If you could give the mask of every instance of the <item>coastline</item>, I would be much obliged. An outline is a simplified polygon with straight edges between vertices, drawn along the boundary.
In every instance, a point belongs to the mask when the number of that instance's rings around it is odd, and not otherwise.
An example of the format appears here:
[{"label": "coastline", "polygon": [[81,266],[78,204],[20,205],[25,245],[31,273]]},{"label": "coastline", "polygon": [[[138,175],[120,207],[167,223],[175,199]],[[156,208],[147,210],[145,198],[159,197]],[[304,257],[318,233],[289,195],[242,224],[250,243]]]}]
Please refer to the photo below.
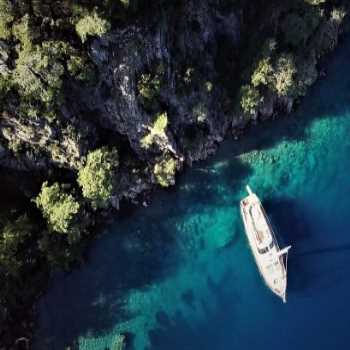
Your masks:
[{"label": "coastline", "polygon": [[[95,239],[106,233],[102,230],[116,220],[116,215],[120,215],[128,217],[134,211],[138,208],[145,206],[144,203],[147,203],[146,207],[151,203],[153,195],[161,188],[157,185],[153,185],[151,189],[145,192],[140,193],[140,197],[137,197],[137,202],[131,203],[132,202],[127,202],[116,211],[114,209],[106,210],[101,218],[101,221],[96,220],[96,226],[94,226],[92,231],[93,233],[88,239],[85,250],[91,248]],[[252,122],[255,125],[265,123],[270,123],[272,128],[274,119],[289,118],[289,113],[294,113],[298,111],[298,107],[301,102],[307,100],[307,95],[301,99],[294,101],[296,106],[293,110],[288,113],[274,114],[271,118],[258,119]],[[222,140],[222,142],[228,139],[237,141],[239,140],[244,141],[244,135],[250,127],[250,123],[246,123],[244,126],[227,130],[226,138]],[[238,154],[236,155],[246,163],[254,163],[258,159],[259,162],[273,163],[277,160],[273,158],[262,158],[259,150],[253,152],[253,154],[249,153],[247,155],[243,154]],[[209,159],[212,156],[214,156],[219,147],[221,142],[218,142],[215,148],[215,153],[208,154],[207,158],[194,163],[198,164],[202,161]],[[322,70],[326,71],[327,64],[331,58],[332,53],[331,52],[322,64]],[[84,265],[84,261],[80,261],[82,262],[72,269],[79,271],[80,266]],[[169,192],[176,188],[177,184],[169,188]],[[326,78],[323,76],[314,84],[318,84],[321,79]],[[341,42],[336,50],[341,50]],[[187,167],[185,167],[180,171],[186,172]],[[187,166],[191,169],[191,164]],[[282,118],[282,114],[286,115]]]},{"label": "coastline", "polygon": [[[348,179],[346,175],[349,168],[347,135],[349,128],[349,113],[348,78],[337,67],[345,65],[350,54],[348,42],[345,50],[337,52],[335,62],[329,70],[329,78],[316,86],[296,114],[250,128],[240,142],[226,141],[212,160],[198,164],[179,177],[177,191],[159,191],[154,194],[151,207],[145,209],[141,208],[124,220],[118,220],[92,248],[89,263],[80,270],[52,281],[49,295],[43,299],[40,339],[50,339],[57,348],[63,343],[69,345],[71,339],[78,339],[82,350],[109,347],[116,332],[125,332],[129,341],[138,349],[146,348],[143,338],[151,342],[151,349],[199,348],[202,343],[208,348],[220,342],[222,350],[234,342],[245,349],[255,348],[256,343],[277,344],[284,338],[293,349],[296,326],[303,336],[298,338],[299,347],[324,349],[336,339],[337,344],[346,344],[349,335],[341,325],[349,317],[342,306],[346,300],[348,267],[348,238],[346,225],[341,219],[347,215]],[[286,306],[281,306],[263,286],[247,249],[237,211],[237,202],[243,195],[243,187],[247,182],[263,197],[264,204],[284,243],[294,243],[293,255],[290,260],[290,298]],[[339,317],[330,332],[319,332],[323,335],[316,345],[311,334],[303,331],[304,323],[296,321],[314,318],[313,329],[321,330],[329,327],[328,310]],[[236,156],[238,150],[248,151],[257,148],[263,159],[246,167]],[[259,331],[263,318],[269,327],[276,327],[275,320],[282,312],[284,316],[284,324],[279,324],[277,335]],[[64,326],[73,315],[80,315],[69,329]],[[229,234],[233,242],[226,246],[221,238]],[[266,156],[276,159],[272,164],[265,162]],[[222,332],[211,332],[214,323]],[[57,309],[62,310],[61,317],[55,317]],[[126,280],[132,282],[129,289],[124,284]],[[329,86],[334,87],[334,93],[329,94]],[[333,210],[334,203],[339,203],[338,210]],[[339,172],[339,163],[345,167]]]},{"label": "coastline", "polygon": [[[151,165],[148,168],[141,176],[132,178],[131,184],[124,184],[123,190],[119,193],[115,201],[108,208],[97,211],[85,208],[84,216],[81,218],[89,223],[85,227],[87,233],[79,244],[78,249],[80,257],[74,261],[71,265],[67,264],[66,268],[71,269],[75,269],[84,263],[84,250],[88,248],[106,225],[114,220],[118,215],[122,215],[130,209],[134,211],[135,206],[147,206],[152,200],[153,193],[160,187],[151,170]],[[177,170],[182,172],[194,162],[206,159],[213,155],[217,150],[223,140],[229,138],[237,139],[244,138],[244,134],[251,123],[254,124],[279,118],[284,114],[288,114],[297,108],[300,100],[306,97],[290,98],[282,98],[267,96],[264,101],[252,115],[240,114],[233,118],[234,122],[224,124],[218,133],[214,135],[210,135],[210,140],[208,139],[200,149],[187,157],[180,152],[176,154],[177,166]],[[329,58],[329,53],[326,58],[323,58],[324,62],[320,63],[319,71],[324,72]],[[30,331],[25,332],[25,337],[31,338],[34,331],[35,325],[29,323],[29,327]],[[169,136],[171,146],[173,144],[172,139],[175,135]],[[41,290],[39,298],[45,293],[45,290]],[[120,172],[129,171],[126,166]],[[324,76],[322,72],[322,76],[319,75],[317,81]],[[28,323],[34,319],[30,316]],[[149,162],[153,166],[153,159]],[[184,156],[184,162],[180,159]],[[69,175],[67,178],[71,179]]]}]

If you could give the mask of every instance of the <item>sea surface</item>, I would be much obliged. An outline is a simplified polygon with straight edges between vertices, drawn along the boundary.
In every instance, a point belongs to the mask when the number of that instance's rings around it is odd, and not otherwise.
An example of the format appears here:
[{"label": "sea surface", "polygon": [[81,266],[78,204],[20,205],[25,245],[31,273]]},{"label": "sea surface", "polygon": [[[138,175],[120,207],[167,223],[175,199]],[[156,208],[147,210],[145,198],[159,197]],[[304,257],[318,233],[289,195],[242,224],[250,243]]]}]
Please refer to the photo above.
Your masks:
[{"label": "sea surface", "polygon": [[[36,335],[36,349],[61,350],[75,342],[80,350],[99,350],[112,349],[113,341],[119,332],[127,333],[128,349],[181,350],[245,350],[275,348],[307,350],[349,349],[350,335],[350,38],[330,58],[326,77],[314,86],[295,113],[251,128],[241,140],[224,142],[216,156],[197,164],[180,175],[174,189],[157,191],[149,208],[139,208],[115,221],[93,245],[89,252],[89,260],[85,266],[68,274],[57,274],[51,281],[48,293],[40,302],[39,328]],[[284,304],[266,288],[259,275],[247,243],[239,214],[239,201],[245,194],[246,183],[260,196],[277,232],[280,246],[292,244],[288,262],[288,303]]]}]

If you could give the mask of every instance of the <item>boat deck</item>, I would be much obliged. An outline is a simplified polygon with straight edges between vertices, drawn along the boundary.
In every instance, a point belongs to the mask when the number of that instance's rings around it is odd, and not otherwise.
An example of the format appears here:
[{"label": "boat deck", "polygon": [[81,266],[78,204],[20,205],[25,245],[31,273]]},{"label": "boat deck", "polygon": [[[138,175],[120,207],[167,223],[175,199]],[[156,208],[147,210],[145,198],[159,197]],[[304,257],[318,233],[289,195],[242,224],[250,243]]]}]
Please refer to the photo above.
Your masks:
[{"label": "boat deck", "polygon": [[241,212],[244,225],[249,244],[254,256],[256,263],[263,278],[268,287],[285,301],[287,273],[282,256],[288,251],[289,247],[281,251],[279,248],[277,241],[267,216],[258,197],[248,189],[249,195],[241,201]]}]

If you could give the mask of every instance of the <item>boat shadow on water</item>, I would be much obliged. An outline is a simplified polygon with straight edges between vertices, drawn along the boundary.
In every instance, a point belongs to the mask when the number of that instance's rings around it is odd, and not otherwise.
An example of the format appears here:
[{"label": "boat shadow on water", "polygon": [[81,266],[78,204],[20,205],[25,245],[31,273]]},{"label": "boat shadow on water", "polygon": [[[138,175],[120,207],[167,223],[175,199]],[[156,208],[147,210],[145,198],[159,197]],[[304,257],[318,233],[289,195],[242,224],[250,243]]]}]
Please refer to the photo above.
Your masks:
[{"label": "boat shadow on water", "polygon": [[343,279],[347,279],[347,275],[338,268],[336,274],[333,270],[329,261],[329,254],[335,254],[350,251],[350,243],[331,245],[327,245],[319,239],[319,233],[312,225],[312,220],[313,216],[310,210],[305,203],[301,203],[294,199],[288,198],[267,199],[264,204],[271,220],[281,247],[289,244],[293,245],[288,258],[288,292],[289,296],[297,294],[311,295],[323,290],[320,287],[324,288],[328,286],[330,287],[339,282]]}]

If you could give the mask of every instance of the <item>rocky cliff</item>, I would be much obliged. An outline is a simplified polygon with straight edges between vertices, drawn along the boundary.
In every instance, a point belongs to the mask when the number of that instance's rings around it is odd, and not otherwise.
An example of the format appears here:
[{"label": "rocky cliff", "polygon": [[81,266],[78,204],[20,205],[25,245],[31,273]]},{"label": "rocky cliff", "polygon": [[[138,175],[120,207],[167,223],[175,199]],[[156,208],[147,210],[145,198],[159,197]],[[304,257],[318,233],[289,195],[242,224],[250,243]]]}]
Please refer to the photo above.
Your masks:
[{"label": "rocky cliff", "polygon": [[[176,173],[184,167],[213,154],[226,135],[239,135],[246,125],[292,111],[295,100],[303,96],[319,75],[321,57],[335,48],[346,23],[348,2],[335,0],[264,1],[204,0],[137,2],[104,2],[86,1],[76,6],[59,1],[53,5],[47,1],[0,1],[0,178],[6,191],[0,203],[5,218],[0,217],[0,249],[4,250],[0,263],[0,273],[8,283],[6,290],[25,288],[30,283],[26,276],[34,271],[42,277],[43,266],[68,267],[75,261],[83,244],[91,235],[91,227],[109,212],[119,210],[122,201],[147,204],[148,194],[156,185],[167,186],[174,184]],[[15,326],[23,310],[28,310],[43,287],[38,286],[19,304],[6,291],[0,298],[0,336],[6,333],[6,347],[16,338],[28,334],[28,325]],[[30,218],[32,223],[23,236],[24,216]],[[8,272],[14,260],[19,267],[15,272]],[[11,236],[11,245],[3,243]],[[9,229],[14,235],[4,235]]]}]

